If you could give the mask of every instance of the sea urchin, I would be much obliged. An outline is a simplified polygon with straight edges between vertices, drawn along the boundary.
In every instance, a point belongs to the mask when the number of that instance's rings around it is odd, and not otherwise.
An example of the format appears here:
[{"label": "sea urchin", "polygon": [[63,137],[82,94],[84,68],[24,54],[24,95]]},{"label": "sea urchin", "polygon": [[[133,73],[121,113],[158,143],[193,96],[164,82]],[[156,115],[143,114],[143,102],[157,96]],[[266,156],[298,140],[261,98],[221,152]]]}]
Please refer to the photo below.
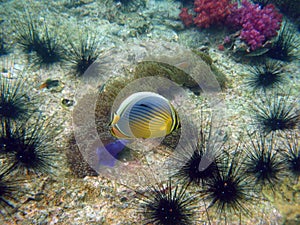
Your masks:
[{"label": "sea urchin", "polygon": [[24,90],[24,81],[21,79],[17,80],[13,80],[5,77],[0,77],[0,115],[1,121],[8,120],[13,121],[20,120],[24,120],[30,117],[30,115],[34,112],[33,103],[30,101],[28,96]]},{"label": "sea urchin", "polygon": [[35,22],[29,13],[26,14],[29,14],[18,19],[20,20],[14,22],[16,33],[16,42],[20,45],[24,52],[29,54],[29,59],[31,59],[34,65],[39,67],[48,66],[54,63],[59,62],[64,58],[64,54],[63,49],[59,42],[56,34],[52,32],[49,32],[49,29],[45,24],[43,28],[40,28],[37,22]]},{"label": "sea urchin", "polygon": [[189,196],[186,191],[186,187],[172,186],[170,179],[167,184],[159,187],[154,187],[150,188],[149,193],[146,193],[147,197],[142,198],[143,203],[142,208],[144,209],[143,212],[145,219],[146,224],[171,225],[187,225],[194,224],[195,220],[195,199],[193,196]]},{"label": "sea urchin", "polygon": [[246,153],[246,159],[244,163],[245,172],[252,178],[255,183],[255,185],[259,185],[259,188],[270,187],[273,191],[280,180],[280,175],[284,169],[282,161],[280,159],[279,154],[275,150],[274,141],[273,137],[268,139],[262,134],[251,137],[250,135],[250,144],[247,148]]},{"label": "sea urchin", "polygon": [[283,159],[283,163],[287,169],[289,173],[291,173],[297,180],[300,176],[300,148],[299,135],[295,132],[293,132],[290,139],[289,137],[288,139],[288,135],[286,135],[286,140],[284,144],[279,149],[279,153],[281,154]]},{"label": "sea urchin", "polygon": [[39,117],[33,125],[31,120],[25,123],[18,123],[13,126],[10,130],[2,131],[0,139],[1,143],[1,153],[7,155],[7,162],[5,166],[6,170],[15,171],[18,173],[42,173],[51,174],[55,168],[54,160],[56,160],[58,156],[57,152],[54,146],[53,140],[58,133],[59,130],[54,130],[44,119],[44,121]]},{"label": "sea urchin", "polygon": [[296,36],[296,33],[293,32],[291,26],[286,23],[282,26],[282,27],[275,41],[272,45],[267,54],[271,58],[283,61],[291,61],[295,58],[297,58],[294,51],[295,50],[300,46],[300,44]]},{"label": "sea urchin", "polygon": [[81,36],[79,41],[79,45],[77,45],[71,41],[69,42],[70,46],[67,50],[66,61],[67,61],[71,64],[71,68],[75,71],[75,73],[79,76],[83,75],[84,73],[88,68],[90,66],[95,62],[100,53],[99,50],[99,43],[95,35],[90,35],[92,34],[87,33],[86,36]]},{"label": "sea urchin", "polygon": [[220,170],[219,170],[217,175],[213,177],[213,179],[208,180],[202,190],[200,190],[201,196],[203,196],[205,200],[210,202],[208,208],[212,207],[216,207],[217,212],[226,215],[227,212],[235,212],[248,214],[249,212],[247,205],[253,198],[252,191],[253,193],[253,186],[251,182],[248,182],[248,178],[243,172],[241,164],[237,162],[237,157],[239,157],[236,152],[234,157],[229,156],[229,154],[224,152],[223,159],[222,163],[219,166]]},{"label": "sea urchin", "polygon": [[300,119],[300,114],[296,111],[294,103],[288,103],[288,98],[275,95],[273,98],[267,98],[256,104],[253,108],[255,115],[256,124],[261,131],[266,134],[272,133],[274,132],[283,131],[283,132],[295,129],[299,123]]},{"label": "sea urchin", "polygon": [[265,92],[266,90],[271,89],[275,87],[278,87],[285,82],[284,75],[283,77],[282,70],[282,66],[280,63],[267,61],[261,65],[257,66],[255,66],[251,69],[251,73],[249,77],[246,82],[247,85],[254,90],[261,90]]}]

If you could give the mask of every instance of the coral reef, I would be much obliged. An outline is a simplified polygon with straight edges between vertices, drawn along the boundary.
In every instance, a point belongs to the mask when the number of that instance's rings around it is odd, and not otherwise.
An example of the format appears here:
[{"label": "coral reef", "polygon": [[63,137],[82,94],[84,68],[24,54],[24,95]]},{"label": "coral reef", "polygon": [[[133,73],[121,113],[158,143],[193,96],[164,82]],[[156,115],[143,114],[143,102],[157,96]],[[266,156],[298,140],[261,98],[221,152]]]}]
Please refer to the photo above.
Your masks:
[{"label": "coral reef", "polygon": [[[201,91],[201,89],[197,83],[186,73],[178,68],[165,63],[158,62],[152,61],[147,61],[143,62],[140,62],[135,69],[135,77],[138,78],[150,76],[160,76],[165,77],[189,89],[198,95]],[[210,68],[223,91],[226,87],[228,82],[226,75],[221,72],[216,66],[212,64],[212,60],[209,55],[207,55],[204,53],[194,51],[194,53],[198,55]]]},{"label": "coral reef", "polygon": [[195,18],[192,14],[189,14],[187,8],[183,8],[179,16],[187,27],[193,24],[200,28],[207,28],[211,26],[225,23],[227,26],[240,31],[239,37],[249,45],[251,52],[263,46],[267,40],[269,40],[277,35],[277,32],[280,28],[282,20],[282,16],[278,11],[273,4],[268,4],[262,8],[257,4],[253,4],[245,0],[242,1],[242,5],[240,8],[237,3],[231,3],[227,0],[218,1],[204,0],[196,0],[194,3]]},{"label": "coral reef", "polygon": [[143,7],[145,7],[146,3],[146,1],[144,0],[114,0],[118,6],[119,7],[120,7],[123,12],[133,12],[138,10]]},{"label": "coral reef", "polygon": [[183,71],[175,67],[168,64],[159,62],[151,61],[146,61],[138,64],[135,70],[134,74],[136,78],[138,78],[150,76],[161,76],[171,80],[192,90],[195,92],[199,92],[199,85],[187,74]]},{"label": "coral reef", "polygon": [[220,88],[224,91],[230,84],[228,83],[230,83],[228,79],[224,73],[214,64],[213,65],[213,60],[210,56],[210,55],[205,53],[205,52],[198,51],[194,50],[196,51],[192,51],[196,54],[208,65],[209,65],[211,70],[215,76],[220,86]]},{"label": "coral reef", "polygon": [[[300,0],[262,0],[265,4],[258,7],[248,0],[251,17],[232,24],[237,33],[230,35],[231,30],[222,29],[233,10],[245,8],[245,4],[235,8],[230,0],[104,0],[100,1],[84,0],[38,1],[3,0],[1,4],[0,32],[0,52],[2,64],[13,58],[16,62],[14,69],[21,72],[26,67],[25,75],[13,74],[6,68],[2,68],[0,82],[0,224],[173,224],[299,224],[300,213],[299,158],[299,103],[298,99],[299,79],[299,65],[295,58],[297,50],[295,38],[288,34],[297,34],[291,19],[291,29],[284,25],[278,39],[270,37],[278,31],[274,27],[272,35],[264,33],[267,26],[275,26],[273,19],[269,18],[278,12],[267,4],[277,2],[295,2]],[[183,126],[161,140],[138,140],[121,149],[120,155],[111,154],[117,162],[112,167],[100,165],[106,158],[97,153],[97,149],[117,141],[110,132],[111,114],[129,94],[147,90],[166,95],[180,116]],[[269,56],[284,53],[287,63],[278,62],[274,63],[251,64],[253,58],[247,57],[236,63],[225,50],[243,45],[245,55],[263,50],[261,55]],[[259,131],[263,137],[248,136],[245,131],[249,129]],[[178,19],[179,9],[184,4],[180,16],[185,24],[194,28],[185,30],[182,22]],[[205,117],[208,113],[213,118],[202,125],[202,109]],[[291,98],[277,97],[273,99],[273,95],[288,96],[284,91],[291,89]],[[62,124],[64,129],[57,135],[55,124]],[[251,104],[256,104],[253,108],[253,122],[248,112]],[[262,24],[254,22],[263,11]],[[48,62],[49,53],[59,56]],[[39,96],[39,106],[35,107],[35,95]],[[216,24],[220,29],[198,30],[208,27],[213,28]],[[217,49],[218,45],[226,34],[225,42]],[[39,68],[30,67],[31,62],[35,63]],[[24,14],[24,8],[30,9],[30,13]],[[11,27],[1,21],[9,20]],[[256,92],[251,92],[245,86],[253,88]],[[255,42],[249,45],[247,37]],[[22,185],[20,179],[25,179],[26,184]],[[252,30],[258,31],[251,38]],[[243,78],[249,78],[246,86]],[[94,35],[86,33],[88,28]],[[75,72],[77,76],[71,76],[70,72]],[[48,121],[49,115],[53,115],[53,119]]]}]

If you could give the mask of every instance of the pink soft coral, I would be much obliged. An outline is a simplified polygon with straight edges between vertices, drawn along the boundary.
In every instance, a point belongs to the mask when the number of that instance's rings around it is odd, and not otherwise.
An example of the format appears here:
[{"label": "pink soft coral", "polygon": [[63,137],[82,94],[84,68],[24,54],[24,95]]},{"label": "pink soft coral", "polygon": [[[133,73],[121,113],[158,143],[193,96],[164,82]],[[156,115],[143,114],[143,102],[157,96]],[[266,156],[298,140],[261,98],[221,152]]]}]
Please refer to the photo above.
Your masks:
[{"label": "pink soft coral", "polygon": [[245,0],[242,0],[242,7],[238,8],[236,3],[231,5],[230,9],[231,13],[227,16],[226,22],[231,26],[237,28],[241,28],[240,37],[243,40],[249,45],[251,50],[254,50],[260,47],[268,40],[277,35],[277,30],[279,30],[281,25],[282,19],[282,15],[276,10],[275,5],[269,4],[262,8],[257,4],[253,4]]}]

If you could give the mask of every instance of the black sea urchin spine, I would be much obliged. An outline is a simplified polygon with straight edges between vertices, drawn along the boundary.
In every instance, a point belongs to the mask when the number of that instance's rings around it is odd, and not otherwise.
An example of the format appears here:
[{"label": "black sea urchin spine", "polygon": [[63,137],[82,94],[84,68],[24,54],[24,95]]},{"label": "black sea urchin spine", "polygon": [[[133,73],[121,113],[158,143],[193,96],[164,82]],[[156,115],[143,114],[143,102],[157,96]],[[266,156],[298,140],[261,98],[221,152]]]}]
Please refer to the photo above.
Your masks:
[{"label": "black sea urchin spine", "polygon": [[2,216],[6,216],[6,214],[9,214],[9,210],[15,207],[14,204],[17,200],[16,193],[19,189],[18,185],[17,187],[17,182],[13,181],[11,180],[13,180],[9,175],[8,171],[3,171],[3,169],[0,173],[0,213]]},{"label": "black sea urchin spine", "polygon": [[14,21],[14,24],[16,32],[16,42],[20,45],[24,52],[29,54],[29,60],[31,60],[35,66],[42,67],[47,67],[52,64],[62,61],[64,58],[64,52],[62,47],[58,41],[57,34],[53,31],[49,32],[49,28],[45,25],[41,28],[39,26],[33,19],[28,12],[26,16],[20,17],[18,21]]},{"label": "black sea urchin spine", "polygon": [[285,142],[277,149],[282,157],[283,164],[284,166],[287,170],[288,174],[291,174],[294,179],[295,177],[298,182],[300,175],[300,148],[299,135],[295,132],[294,132],[290,135],[286,134]]},{"label": "black sea urchin spine", "polygon": [[[200,146],[197,146],[194,152],[190,158],[189,159],[188,158],[184,166],[178,170],[174,177],[178,177],[179,179],[183,179],[184,183],[187,183],[188,185],[192,183],[203,186],[207,180],[211,179],[215,176],[218,171],[218,169],[215,157],[209,158],[207,156],[205,152]],[[209,165],[204,169],[199,168],[200,164],[203,160],[208,162]]]},{"label": "black sea urchin spine", "polygon": [[[0,28],[1,29],[0,32],[0,57],[5,55],[9,54],[10,50],[10,47],[8,43],[7,42],[6,36],[4,35],[4,31],[3,27]],[[2,25],[1,23],[3,22],[0,21],[1,27]]]},{"label": "black sea urchin spine", "polygon": [[250,144],[246,148],[246,159],[244,163],[243,163],[246,174],[253,180],[255,184],[260,190],[265,187],[272,189],[270,190],[274,190],[279,183],[282,177],[282,172],[284,171],[284,167],[283,163],[280,159],[279,155],[276,149],[273,137],[268,138],[261,134],[258,135],[254,134],[250,137]]},{"label": "black sea urchin spine", "polygon": [[201,109],[199,124],[200,122],[200,129],[196,128],[190,121],[189,129],[185,131],[186,139],[181,143],[176,152],[173,153],[172,157],[174,168],[171,168],[171,170],[173,177],[178,179],[183,182],[183,184],[188,186],[191,184],[198,186],[203,186],[207,180],[212,179],[218,172],[218,166],[217,166],[220,155],[226,142],[225,136],[219,134],[218,130],[220,126],[219,124],[215,125],[217,121],[213,121],[211,115],[205,115],[208,116],[205,120],[204,113]]},{"label": "black sea urchin spine", "polygon": [[43,33],[41,37],[37,43],[37,45],[35,48],[36,56],[33,60],[34,64],[40,66],[40,67],[44,66],[48,66],[54,63],[61,62],[64,58],[64,54],[62,46],[60,44],[57,39],[57,34],[51,33],[49,31],[48,27],[44,27]]},{"label": "black sea urchin spine", "polygon": [[152,186],[142,199],[143,203],[142,206],[143,212],[145,219],[145,224],[171,225],[190,225],[195,223],[196,207],[196,201],[195,196],[190,196],[187,192],[186,187],[180,187],[176,185],[173,186],[170,179],[166,185],[156,186]]},{"label": "black sea urchin spine", "polygon": [[226,217],[226,214],[231,212],[249,214],[249,210],[247,205],[254,199],[253,184],[248,178],[245,174],[242,167],[242,162],[237,161],[239,160],[237,159],[243,157],[235,152],[231,157],[229,153],[222,153],[222,161],[219,166],[218,174],[208,181],[200,192],[205,201],[209,202],[208,208],[215,208],[217,212]]},{"label": "black sea urchin spine", "polygon": [[277,37],[275,41],[272,45],[267,54],[271,58],[283,61],[291,61],[296,58],[298,58],[295,54],[300,45],[299,41],[297,39],[296,34],[292,29],[290,25],[289,25],[285,22]]},{"label": "black sea urchin spine", "polygon": [[293,130],[298,126],[300,119],[299,111],[296,110],[296,103],[288,103],[289,97],[283,97],[276,95],[273,97],[263,99],[259,102],[253,107],[253,112],[255,115],[256,124],[258,129],[264,134],[268,134],[276,132],[284,132],[288,131]]},{"label": "black sea urchin spine", "polygon": [[6,168],[17,173],[33,173],[37,174],[39,173],[50,174],[54,173],[54,169],[56,169],[55,162],[58,158],[58,153],[55,147],[54,143],[54,139],[59,132],[59,128],[53,128],[49,122],[38,118],[34,125],[29,121],[25,123],[18,123],[10,132],[9,137],[1,137],[6,138],[10,141],[4,146],[2,144],[2,147],[7,154],[7,163]]},{"label": "black sea urchin spine", "polygon": [[[186,145],[182,147],[178,156],[174,157],[176,164],[183,165],[178,169],[174,173],[174,177],[179,179],[189,186],[191,184],[204,185],[206,181],[213,178],[218,172],[218,168],[217,163],[221,150],[224,145],[224,141],[220,141],[218,137],[214,135],[211,126],[210,127],[208,133],[206,133],[202,124],[196,143],[193,143],[193,138],[187,141]],[[193,137],[192,133],[189,137]]]},{"label": "black sea urchin spine", "polygon": [[271,61],[267,61],[262,64],[257,66],[252,67],[250,71],[251,73],[249,77],[248,77],[245,84],[255,91],[258,90],[266,92],[267,90],[275,88],[281,87],[281,85],[285,83],[285,79],[282,70],[282,66],[280,63]]},{"label": "black sea urchin spine", "polygon": [[81,35],[78,45],[69,40],[69,44],[70,46],[67,50],[66,61],[67,61],[71,64],[71,68],[75,71],[75,74],[79,76],[83,75],[90,65],[92,65],[96,60],[100,53],[99,50],[99,41],[97,41],[97,39],[96,35],[92,35],[88,33],[85,36]]},{"label": "black sea urchin spine", "polygon": [[8,77],[2,77],[1,73],[0,82],[0,118],[2,133],[4,132],[9,133],[12,125],[18,121],[25,121],[29,119],[37,110],[34,104],[34,100],[30,99],[29,95],[25,91],[24,80],[23,82],[22,77],[17,80],[6,78]]},{"label": "black sea urchin spine", "polygon": [[36,50],[36,46],[37,47],[40,40],[39,29],[38,31],[37,25],[33,20],[30,14],[28,13],[27,18],[26,16],[20,17],[18,21],[13,21],[14,27],[15,25],[16,37],[16,41],[25,53],[30,53]]}]

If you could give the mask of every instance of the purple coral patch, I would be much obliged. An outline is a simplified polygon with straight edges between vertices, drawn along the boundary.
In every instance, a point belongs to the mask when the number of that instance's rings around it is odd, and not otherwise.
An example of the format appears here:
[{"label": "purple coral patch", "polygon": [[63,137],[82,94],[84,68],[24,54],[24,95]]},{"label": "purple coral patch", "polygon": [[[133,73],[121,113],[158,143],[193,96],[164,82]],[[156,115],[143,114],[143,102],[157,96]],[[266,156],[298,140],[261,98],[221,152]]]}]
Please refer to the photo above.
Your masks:
[{"label": "purple coral patch", "polygon": [[240,38],[246,42],[249,46],[251,50],[255,50],[260,47],[268,40],[276,36],[277,36],[277,32],[280,28],[282,20],[282,15],[278,11],[273,4],[269,4],[262,8],[257,4],[253,4],[245,0],[242,0],[242,7],[238,8],[238,4],[233,4],[231,8],[231,14],[226,18],[226,23],[234,28],[241,29]]}]

